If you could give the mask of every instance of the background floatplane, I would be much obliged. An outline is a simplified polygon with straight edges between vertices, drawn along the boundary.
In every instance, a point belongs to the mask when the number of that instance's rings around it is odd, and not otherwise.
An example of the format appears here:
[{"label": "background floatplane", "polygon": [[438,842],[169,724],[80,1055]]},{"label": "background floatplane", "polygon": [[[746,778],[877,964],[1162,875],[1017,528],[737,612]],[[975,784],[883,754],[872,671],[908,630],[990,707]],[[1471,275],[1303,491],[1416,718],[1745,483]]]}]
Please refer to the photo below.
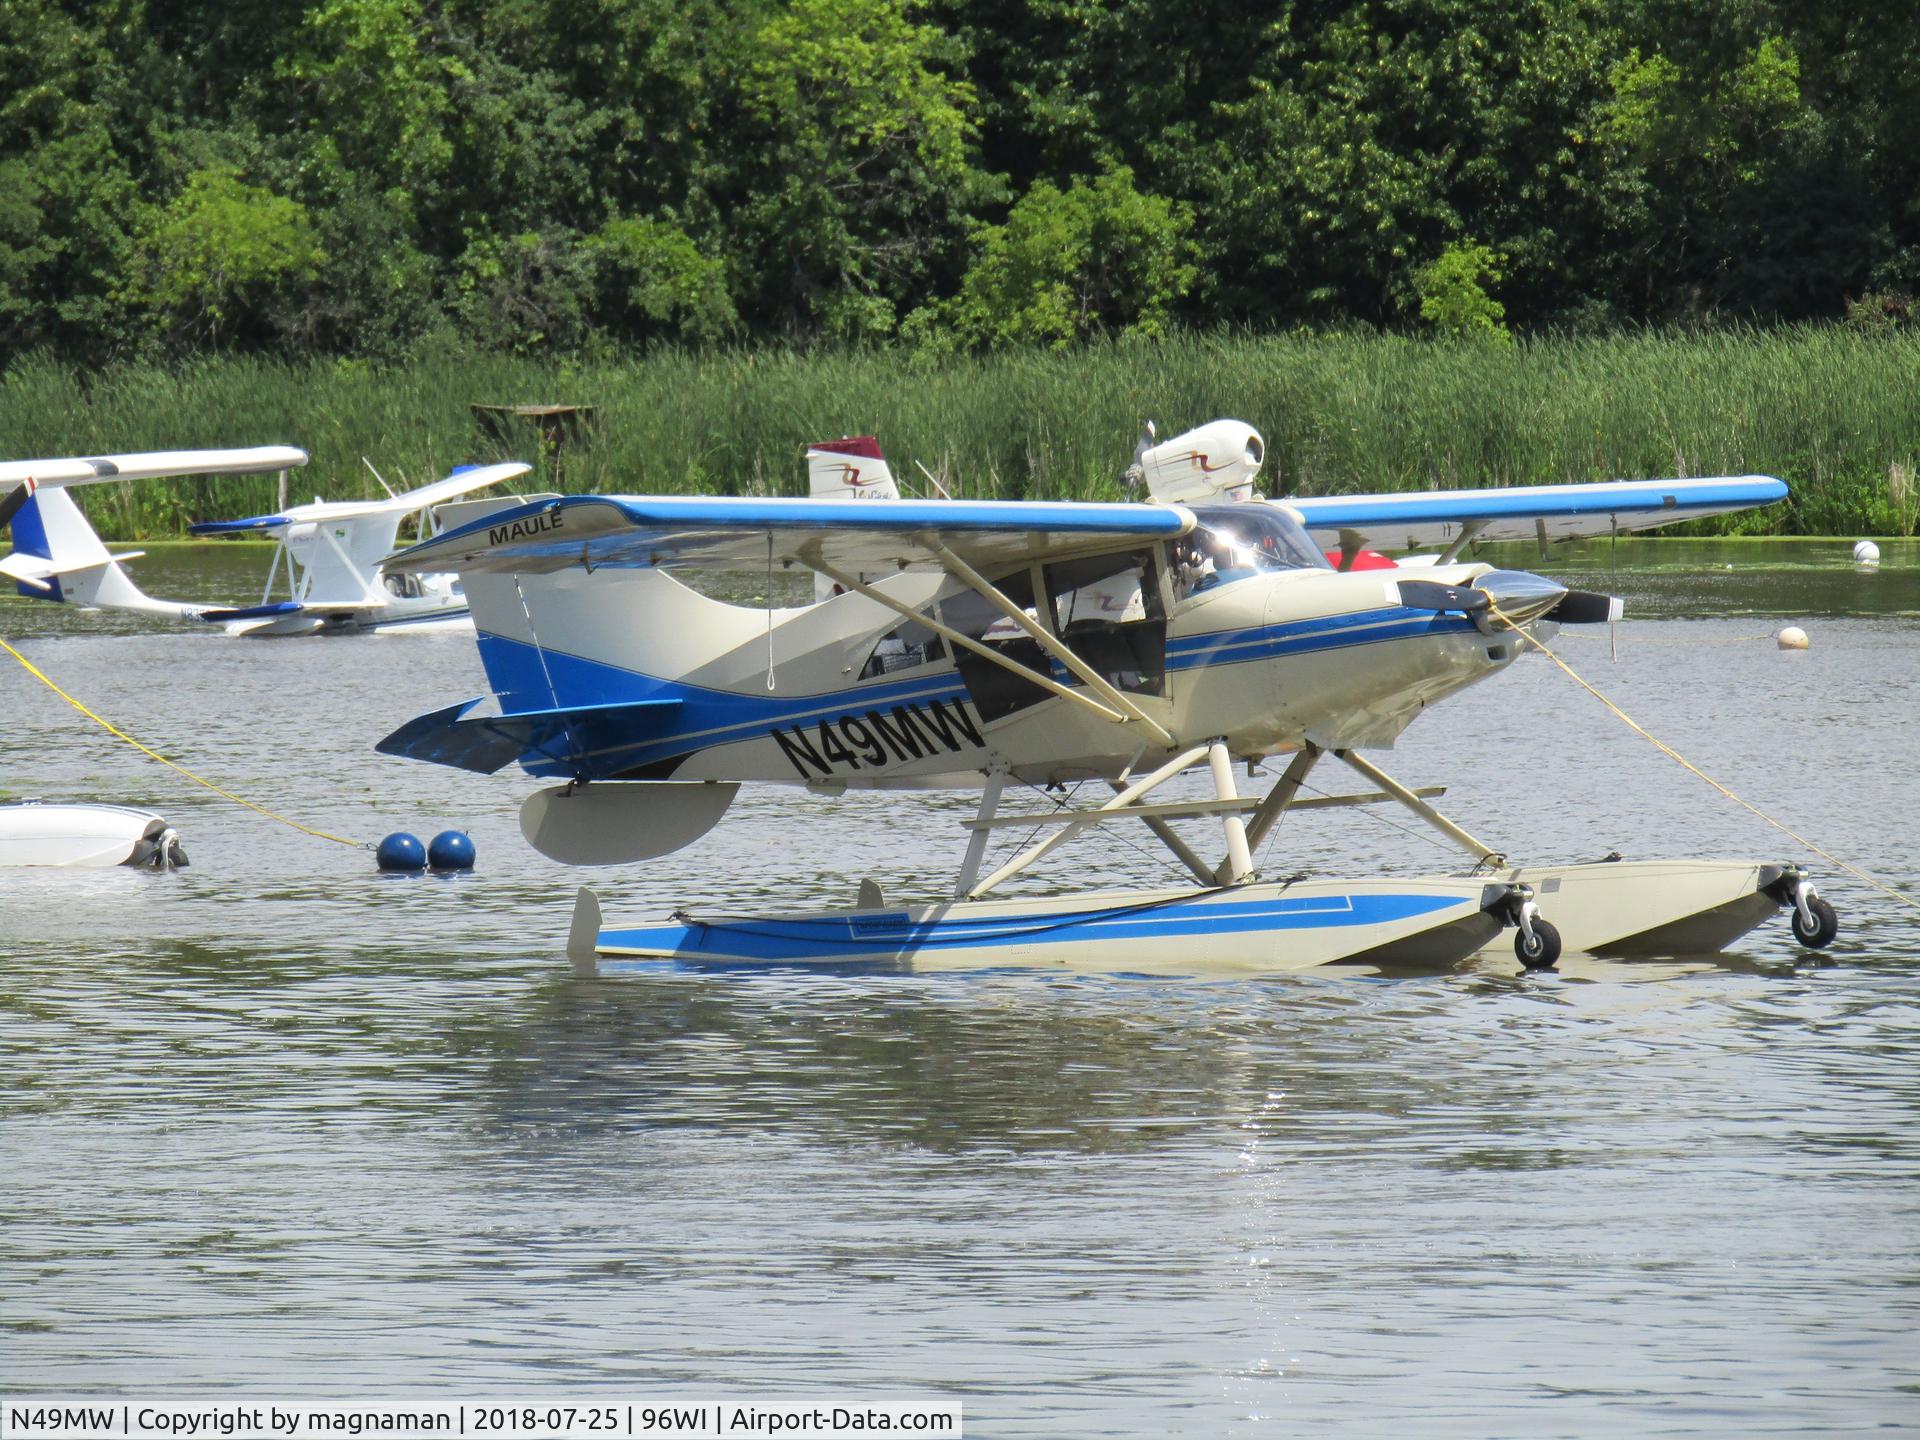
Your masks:
[{"label": "background floatplane", "polygon": [[[1536,575],[1457,560],[1457,545],[1414,570],[1338,570],[1307,528],[1422,534],[1410,525],[1490,526],[1481,499],[1429,494],[1330,501],[1320,519],[1251,496],[1262,448],[1250,427],[1220,421],[1135,458],[1157,504],[584,496],[446,506],[443,534],[388,561],[389,574],[456,570],[467,590],[493,695],[420,716],[380,742],[381,751],[490,774],[512,763],[552,783],[524,801],[521,828],[538,851],[569,864],[647,861],[691,843],[719,821],[742,783],[801,785],[830,797],[851,789],[975,788],[981,797],[948,899],[893,906],[867,881],[850,910],[759,916],[677,914],[671,924],[604,929],[592,893],[581,891],[570,948],[576,953],[758,962],[1048,963],[1089,956],[1115,968],[1282,970],[1347,960],[1446,962],[1477,951],[1510,925],[1523,962],[1547,965],[1560,948],[1662,952],[1716,950],[1788,904],[1809,944],[1831,939],[1831,914],[1791,865],[1679,860],[1520,867],[1358,753],[1392,741],[1427,706],[1508,666],[1525,646],[1519,630],[1612,619],[1617,602]],[[1459,845],[1474,862],[1461,876],[1263,881],[1251,857],[1291,808],[1398,803]],[[994,892],[1078,835],[1108,824],[1144,824],[1193,877],[1180,889],[999,900]],[[1772,502],[1785,488],[1769,477],[1500,491],[1502,505],[1556,526],[1678,519]],[[818,575],[827,598],[794,608],[743,608],[695,593],[675,571],[777,569]],[[1102,806],[1003,812],[1008,792],[1089,780],[1112,787]],[[1349,796],[1302,798],[1305,776],[1331,758],[1374,787]],[[989,840],[1010,826],[1047,828],[1046,837],[987,871]],[[1288,764],[1266,795],[1241,796],[1235,767],[1282,755]],[[1169,822],[1202,818],[1219,823],[1223,857],[1203,857]],[[1162,785],[1193,769],[1211,778],[1206,799],[1156,800]]]},{"label": "background floatplane", "polygon": [[294,447],[251,448],[16,462],[0,466],[0,486],[13,479],[19,488],[0,502],[0,523],[11,520],[14,550],[0,564],[26,597],[220,626],[233,635],[262,636],[461,627],[471,623],[456,577],[449,574],[388,575],[381,567],[407,518],[528,472],[523,462],[461,467],[441,481],[377,500],[302,503],[268,515],[193,524],[194,536],[257,536],[278,541],[258,603],[245,606],[209,605],[147,596],[124,567],[142,552],[110,553],[65,488],[71,485],[184,476],[261,473],[304,466],[308,456]]}]

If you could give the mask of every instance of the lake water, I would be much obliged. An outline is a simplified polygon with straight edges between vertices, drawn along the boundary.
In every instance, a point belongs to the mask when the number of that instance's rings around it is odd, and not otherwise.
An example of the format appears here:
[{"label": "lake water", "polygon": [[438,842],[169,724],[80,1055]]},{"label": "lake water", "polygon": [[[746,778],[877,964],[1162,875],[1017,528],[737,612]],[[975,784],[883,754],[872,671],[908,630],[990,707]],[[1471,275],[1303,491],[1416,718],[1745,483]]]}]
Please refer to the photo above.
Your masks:
[{"label": "lake water", "polygon": [[[15,794],[152,804],[184,831],[194,865],[180,874],[8,872],[0,882],[0,1388],[14,1394],[303,1397],[944,1395],[965,1404],[969,1435],[1750,1435],[1920,1427],[1920,916],[1823,862],[1660,757],[1538,656],[1424,716],[1385,763],[1404,782],[1451,786],[1443,805],[1471,830],[1532,860],[1703,854],[1805,860],[1842,916],[1841,940],[1814,960],[1774,921],[1720,958],[1633,964],[1569,957],[1555,974],[1523,975],[1504,951],[1435,974],[1150,980],[1088,974],[709,974],[638,964],[579,974],[561,956],[575,873],[529,852],[514,819],[528,784],[377,757],[370,745],[400,720],[485,689],[468,636],[252,642],[8,600],[0,633],[114,722],[239,793],[346,837],[467,828],[481,860],[468,879],[377,878],[367,855],[303,837],[200,791],[85,723],[0,653],[0,787]],[[1878,574],[1851,570],[1844,541],[1762,546],[1621,545],[1618,660],[1603,636],[1565,639],[1566,658],[1680,753],[1835,854],[1913,894],[1920,885],[1920,547],[1891,547]],[[846,903],[868,875],[895,897],[934,894],[962,848],[963,797],[828,800],[750,790],[713,836],[646,871],[595,873],[610,922],[655,920],[680,904]],[[1333,874],[1454,868],[1434,838],[1379,810],[1291,816],[1261,858],[1268,869]],[[241,600],[264,551],[168,549],[139,564],[153,592]],[[1117,835],[1061,851],[1056,883],[1160,883],[1162,853]],[[1785,655],[1767,637],[1784,622],[1810,630],[1811,651]],[[1554,567],[1608,580],[1604,545]]]}]

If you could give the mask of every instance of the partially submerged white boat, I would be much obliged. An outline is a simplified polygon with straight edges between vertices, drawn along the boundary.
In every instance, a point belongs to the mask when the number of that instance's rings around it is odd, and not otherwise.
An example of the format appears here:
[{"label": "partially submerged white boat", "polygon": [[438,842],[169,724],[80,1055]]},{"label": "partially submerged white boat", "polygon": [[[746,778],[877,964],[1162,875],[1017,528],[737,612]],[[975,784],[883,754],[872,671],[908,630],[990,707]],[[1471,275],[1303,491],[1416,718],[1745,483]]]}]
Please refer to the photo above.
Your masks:
[{"label": "partially submerged white boat", "polygon": [[26,801],[0,805],[0,867],[105,868],[125,866],[160,870],[186,867],[189,862],[178,834],[159,813],[118,805]]}]

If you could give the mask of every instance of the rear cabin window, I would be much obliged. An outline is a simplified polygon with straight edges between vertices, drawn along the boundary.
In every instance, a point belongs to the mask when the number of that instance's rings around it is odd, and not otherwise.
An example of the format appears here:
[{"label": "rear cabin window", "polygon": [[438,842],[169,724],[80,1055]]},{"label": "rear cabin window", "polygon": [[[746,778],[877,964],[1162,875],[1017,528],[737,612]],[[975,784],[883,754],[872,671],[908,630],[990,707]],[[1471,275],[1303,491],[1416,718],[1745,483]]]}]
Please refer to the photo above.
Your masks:
[{"label": "rear cabin window", "polygon": [[[1044,675],[1050,673],[1052,662],[1040,646],[988,599],[969,589],[947,597],[940,602],[941,617],[953,630],[981,642],[1020,665]],[[956,649],[954,661],[983,720],[988,722],[1050,698],[1049,691],[970,650]],[[1030,616],[1037,616],[1029,570],[1023,569],[1001,578],[988,577],[1000,592]]]},{"label": "rear cabin window", "polygon": [[869,679],[916,668],[945,658],[946,650],[942,638],[925,624],[909,619],[880,639],[860,672],[860,679]]}]

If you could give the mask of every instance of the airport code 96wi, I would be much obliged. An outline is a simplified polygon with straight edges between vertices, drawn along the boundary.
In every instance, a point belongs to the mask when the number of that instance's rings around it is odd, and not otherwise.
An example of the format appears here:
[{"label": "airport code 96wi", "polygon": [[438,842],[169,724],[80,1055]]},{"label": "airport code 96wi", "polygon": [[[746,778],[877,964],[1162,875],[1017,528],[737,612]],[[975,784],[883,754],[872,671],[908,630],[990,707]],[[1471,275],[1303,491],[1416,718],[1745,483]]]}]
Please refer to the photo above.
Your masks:
[{"label": "airport code 96wi", "polygon": [[874,1436],[961,1437],[961,1406],[949,1401],[863,1401],[828,1399],[796,1402],[722,1401],[670,1401],[587,1404],[496,1401],[435,1403],[373,1402],[361,1405],[305,1405],[280,1402],[236,1402],[213,1404],[65,1401],[8,1402],[0,1412],[0,1440],[286,1440],[326,1440],[330,1437],[473,1437],[477,1440],[719,1440],[739,1436],[781,1437],[785,1440],[820,1440]]}]

